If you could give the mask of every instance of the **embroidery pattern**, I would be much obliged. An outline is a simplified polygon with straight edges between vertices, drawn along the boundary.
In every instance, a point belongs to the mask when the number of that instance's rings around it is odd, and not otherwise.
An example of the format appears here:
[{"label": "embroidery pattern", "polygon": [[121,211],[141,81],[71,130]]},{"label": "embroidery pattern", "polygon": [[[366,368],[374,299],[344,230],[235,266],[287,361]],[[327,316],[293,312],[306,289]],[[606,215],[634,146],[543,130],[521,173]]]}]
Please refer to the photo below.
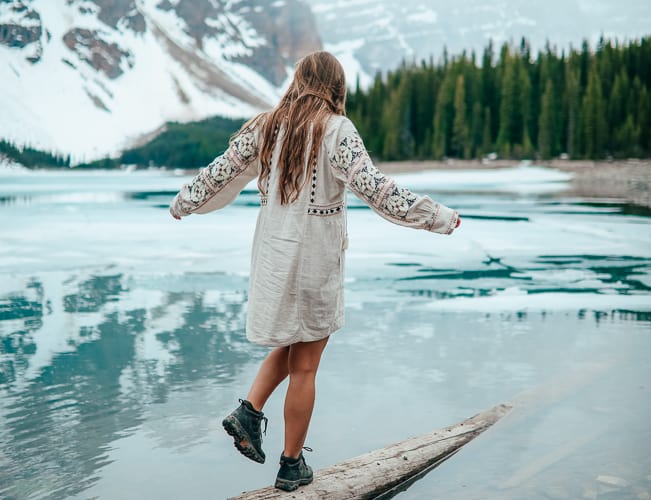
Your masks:
[{"label": "embroidery pattern", "polygon": [[335,205],[325,206],[312,205],[308,207],[307,214],[312,215],[325,216],[334,215],[341,212],[344,208],[343,202]]},{"label": "embroidery pattern", "polygon": [[247,129],[232,139],[229,149],[231,149],[239,158],[243,164],[248,164],[259,154],[255,140],[255,135],[251,129]]},{"label": "embroidery pattern", "polygon": [[317,169],[316,160],[315,158],[313,162],[312,177],[312,183],[310,201],[312,203],[314,203],[315,199],[316,188],[317,174]]},{"label": "embroidery pattern", "polygon": [[369,158],[360,169],[354,170],[352,177],[351,188],[365,198],[370,202],[381,196],[386,186],[387,182],[391,182],[385,175],[372,165]]},{"label": "embroidery pattern", "polygon": [[352,167],[356,163],[358,158],[367,153],[362,140],[358,133],[356,131],[344,137],[330,159],[331,163],[337,166],[343,173],[348,174],[348,169]]},{"label": "embroidery pattern", "polygon": [[204,204],[213,196],[224,188],[230,182],[246,169],[257,156],[258,152],[253,131],[248,128],[232,140],[227,151],[216,158],[194,178],[189,187],[189,197],[190,206],[183,206],[184,211],[188,213]]},{"label": "embroidery pattern", "polygon": [[385,200],[384,207],[387,212],[397,217],[404,218],[406,217],[409,210],[416,202],[418,200],[418,196],[404,188],[399,188],[396,186],[391,193]]},{"label": "embroidery pattern", "polygon": [[419,200],[418,196],[406,189],[396,186],[392,180],[377,169],[372,163],[358,133],[354,131],[343,138],[336,150],[330,157],[330,162],[346,175],[349,187],[360,197],[378,210],[394,218],[405,219],[411,207]]},{"label": "embroidery pattern", "polygon": [[222,156],[220,156],[212,161],[208,167],[210,170],[210,174],[213,179],[217,182],[222,182],[232,174],[233,169],[229,162]]},{"label": "embroidery pattern", "polygon": [[195,182],[191,185],[190,192],[190,201],[196,205],[203,201],[206,196],[207,191],[206,186],[203,182]]},{"label": "embroidery pattern", "polygon": [[435,224],[438,218],[440,210],[440,204],[436,203],[435,205],[435,209],[431,217],[431,219],[426,226],[426,230],[431,231],[432,231]]}]

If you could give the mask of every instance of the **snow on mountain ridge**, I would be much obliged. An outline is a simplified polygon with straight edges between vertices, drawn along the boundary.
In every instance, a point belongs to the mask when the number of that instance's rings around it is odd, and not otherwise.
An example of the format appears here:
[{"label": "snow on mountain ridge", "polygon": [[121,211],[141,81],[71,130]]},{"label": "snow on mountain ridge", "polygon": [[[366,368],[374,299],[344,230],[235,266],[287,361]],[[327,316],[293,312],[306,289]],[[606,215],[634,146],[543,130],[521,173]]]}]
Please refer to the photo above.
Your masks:
[{"label": "snow on mountain ridge", "polygon": [[[115,154],[140,136],[170,120],[183,121],[199,119],[213,115],[247,117],[275,102],[291,72],[292,63],[302,52],[321,48],[316,29],[307,34],[288,22],[310,10],[298,0],[276,4],[272,23],[264,19],[272,7],[262,0],[88,0],[9,0],[5,0],[0,7],[0,138],[60,153],[73,153],[73,163]],[[290,33],[280,40],[283,52],[271,46],[279,32]]]},{"label": "snow on mountain ridge", "polygon": [[621,0],[615,3],[604,0],[547,0],[543,2],[532,2],[528,0],[456,0],[452,2],[441,0],[349,0],[307,0],[317,16],[317,23],[326,48],[362,69],[361,82],[368,81],[376,72],[394,69],[404,60],[408,62],[426,60],[433,56],[435,61],[439,61],[445,47],[452,56],[473,50],[479,55],[491,39],[496,48],[504,42],[518,43],[523,36],[529,40],[533,50],[543,49],[547,41],[561,49],[567,49],[570,44],[577,48],[587,38],[593,47],[600,35],[628,39],[651,34],[651,3],[647,0]]}]

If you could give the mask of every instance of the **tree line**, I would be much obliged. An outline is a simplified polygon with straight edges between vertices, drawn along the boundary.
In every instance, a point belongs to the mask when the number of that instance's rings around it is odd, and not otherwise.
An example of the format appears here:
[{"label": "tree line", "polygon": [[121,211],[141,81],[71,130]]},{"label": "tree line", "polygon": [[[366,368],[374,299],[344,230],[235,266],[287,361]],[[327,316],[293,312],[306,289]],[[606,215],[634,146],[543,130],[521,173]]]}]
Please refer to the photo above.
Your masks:
[{"label": "tree line", "polygon": [[0,139],[0,155],[4,156],[26,167],[38,167],[42,166],[55,167],[70,167],[71,163],[71,159],[70,155],[46,152],[28,146],[20,147],[10,141]]},{"label": "tree line", "polygon": [[[147,143],[124,151],[116,157],[108,157],[86,163],[74,165],[75,168],[112,169],[125,165],[150,166],[165,166],[177,168],[196,168],[206,165],[227,148],[231,135],[240,128],[244,120],[219,117],[213,117],[199,121],[187,123],[167,122],[163,132]],[[0,154],[5,156],[26,167],[66,168],[71,167],[71,156],[42,151],[29,147],[20,147],[8,141],[0,140]]]},{"label": "tree line", "polygon": [[376,76],[369,89],[356,88],[348,97],[348,115],[358,127],[367,147],[373,155],[383,160],[474,158],[494,152],[502,157],[547,159],[565,154],[572,158],[651,157],[651,37],[622,44],[601,38],[594,51],[585,40],[580,48],[559,52],[548,44],[534,56],[527,40],[523,38],[518,46],[503,43],[497,56],[492,42],[486,46],[479,62],[474,52],[449,58],[445,51],[441,62],[403,63],[397,70]]},{"label": "tree line", "polygon": [[167,123],[164,132],[145,145],[124,151],[119,159],[119,163],[128,164],[177,167],[178,168],[195,168],[207,165],[219,154],[227,148],[231,135],[242,126],[245,120],[214,117],[204,120],[183,124],[175,122]]},{"label": "tree line", "polygon": [[199,121],[186,123],[170,122],[165,124],[164,131],[145,144],[125,150],[116,158],[106,158],[83,164],[76,167],[89,168],[116,168],[122,165],[130,165],[181,168],[198,168],[206,165],[227,148],[231,135],[242,126],[244,120],[219,117],[213,117]]},{"label": "tree line", "polygon": [[[518,46],[503,43],[497,56],[493,44],[487,44],[479,60],[474,52],[449,57],[445,50],[441,60],[407,64],[385,74],[378,73],[369,89],[356,88],[348,94],[347,113],[359,129],[372,156],[387,161],[398,160],[440,159],[445,157],[478,158],[493,152],[504,158],[547,159],[565,154],[572,159],[593,158],[651,157],[651,36],[623,44],[602,38],[593,51],[585,40],[580,49],[558,50],[549,46],[533,55],[528,41],[523,38]],[[125,164],[194,168],[207,164],[227,147],[229,138],[244,121],[215,117],[185,124],[169,122],[163,133],[144,145],[124,151],[116,158],[106,158],[76,167],[115,168]],[[70,156],[45,152],[0,140],[0,153],[26,166],[71,167]]]}]

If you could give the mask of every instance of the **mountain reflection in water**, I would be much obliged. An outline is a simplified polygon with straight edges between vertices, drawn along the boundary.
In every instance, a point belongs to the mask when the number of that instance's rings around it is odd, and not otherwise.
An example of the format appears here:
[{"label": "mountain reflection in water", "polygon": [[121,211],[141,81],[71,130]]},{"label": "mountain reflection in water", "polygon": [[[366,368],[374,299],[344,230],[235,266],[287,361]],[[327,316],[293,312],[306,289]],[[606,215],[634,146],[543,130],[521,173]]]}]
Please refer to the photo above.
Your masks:
[{"label": "mountain reflection in water", "polygon": [[[93,480],[94,472],[108,463],[107,449],[112,441],[127,434],[141,424],[149,406],[165,402],[169,394],[201,380],[211,380],[226,384],[234,378],[244,362],[262,355],[246,341],[244,333],[245,282],[238,283],[241,291],[182,292],[174,290],[174,280],[169,280],[170,289],[164,292],[155,291],[156,302],[146,299],[139,305],[140,291],[130,277],[121,274],[90,277],[65,287],[75,290],[56,297],[43,282],[32,280],[21,290],[0,298],[0,391],[2,395],[0,438],[5,465],[0,471],[0,492],[18,498],[45,495],[49,498],[64,498],[86,489]],[[65,339],[58,342],[52,338],[63,334]]]}]

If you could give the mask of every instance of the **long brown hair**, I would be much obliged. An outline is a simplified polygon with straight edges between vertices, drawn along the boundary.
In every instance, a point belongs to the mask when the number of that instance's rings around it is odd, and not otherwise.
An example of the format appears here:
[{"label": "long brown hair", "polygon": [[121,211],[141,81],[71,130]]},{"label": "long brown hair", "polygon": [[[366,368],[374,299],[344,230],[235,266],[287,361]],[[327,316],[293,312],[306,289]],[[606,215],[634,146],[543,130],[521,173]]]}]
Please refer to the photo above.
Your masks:
[{"label": "long brown hair", "polygon": [[[279,185],[282,206],[296,201],[306,177],[305,171],[317,158],[324,134],[327,120],[332,114],[345,115],[346,86],[343,68],[337,59],[330,53],[323,51],[318,51],[305,56],[297,63],[293,79],[288,89],[275,109],[259,116],[263,120],[260,151],[261,169],[258,181],[258,187],[264,194],[270,172],[270,167],[277,136],[282,130],[283,140],[278,162],[280,172]],[[308,145],[310,149],[306,156]]]}]

